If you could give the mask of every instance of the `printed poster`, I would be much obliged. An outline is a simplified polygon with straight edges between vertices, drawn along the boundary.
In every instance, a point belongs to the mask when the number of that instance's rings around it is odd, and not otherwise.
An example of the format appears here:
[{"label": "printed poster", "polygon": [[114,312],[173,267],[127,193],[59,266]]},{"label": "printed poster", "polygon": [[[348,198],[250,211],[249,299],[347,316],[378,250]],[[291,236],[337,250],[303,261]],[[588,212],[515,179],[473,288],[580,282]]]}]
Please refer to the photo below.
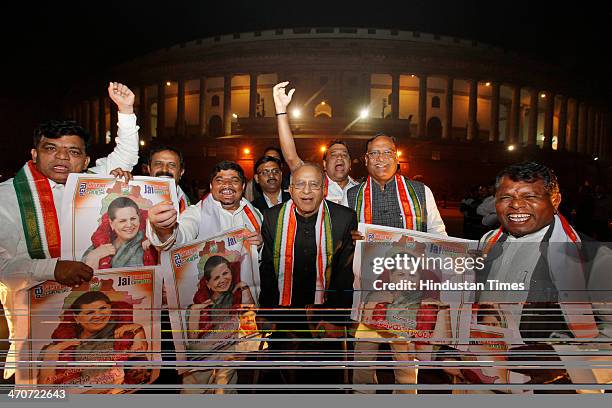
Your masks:
[{"label": "printed poster", "polygon": [[161,301],[161,280],[157,277],[155,267],[96,270],[93,279],[76,287],[65,286],[55,281],[47,281],[28,289],[28,306],[30,311],[27,327],[26,340],[21,360],[32,361],[28,368],[17,370],[17,384],[29,384],[63,386],[71,393],[115,393],[130,392],[154,381],[160,372],[155,363],[161,361],[160,350],[160,328],[159,313]]},{"label": "printed poster", "polygon": [[146,237],[146,224],[149,208],[162,201],[172,201],[178,212],[175,183],[172,179],[136,176],[129,184],[112,176],[70,174],[66,186],[62,208],[62,259],[81,261],[96,269],[157,265],[159,261],[157,252]]},{"label": "printed poster", "polygon": [[258,333],[255,321],[253,306],[257,304],[255,285],[259,280],[254,277],[249,247],[243,238],[250,233],[246,227],[227,231],[221,235],[173,249],[162,254],[168,304],[171,311],[171,320],[178,360],[187,361],[197,361],[212,359],[212,353],[236,344],[238,338],[252,337]]},{"label": "printed poster", "polygon": [[[469,290],[474,280],[473,270],[478,242],[402,229],[359,223],[359,230],[366,239],[357,243],[353,266],[355,277],[352,319],[361,323],[359,337],[378,337],[382,334],[412,338],[453,337],[456,341],[460,336],[460,318],[470,319],[460,311],[464,303],[472,301],[474,293]],[[437,312],[442,308],[448,308],[450,313],[444,311],[445,319]],[[466,290],[452,290],[458,285]],[[446,328],[439,327],[446,322]]]}]

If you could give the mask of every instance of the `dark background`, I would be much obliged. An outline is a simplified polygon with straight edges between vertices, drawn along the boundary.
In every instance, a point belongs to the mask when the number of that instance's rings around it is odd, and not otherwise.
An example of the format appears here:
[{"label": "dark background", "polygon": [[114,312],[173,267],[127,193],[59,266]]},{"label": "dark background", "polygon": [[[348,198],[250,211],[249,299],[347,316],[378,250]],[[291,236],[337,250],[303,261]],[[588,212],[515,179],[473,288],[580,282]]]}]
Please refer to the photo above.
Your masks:
[{"label": "dark background", "polygon": [[398,28],[473,39],[519,52],[534,59],[561,67],[585,97],[593,97],[605,102],[612,88],[608,59],[611,49],[612,1],[584,1],[568,3],[557,1],[388,1],[352,2],[342,1],[278,1],[234,0],[230,2],[176,1],[162,3],[125,1],[37,2],[19,1],[5,9],[1,26],[2,84],[0,88],[0,142],[10,148],[0,149],[0,164],[7,157],[24,154],[24,162],[29,152],[17,152],[15,140],[30,139],[34,128],[39,121],[61,115],[61,103],[73,83],[83,81],[99,82],[102,89],[106,69],[115,64],[157,49],[181,42],[219,34],[286,27],[332,26]]}]

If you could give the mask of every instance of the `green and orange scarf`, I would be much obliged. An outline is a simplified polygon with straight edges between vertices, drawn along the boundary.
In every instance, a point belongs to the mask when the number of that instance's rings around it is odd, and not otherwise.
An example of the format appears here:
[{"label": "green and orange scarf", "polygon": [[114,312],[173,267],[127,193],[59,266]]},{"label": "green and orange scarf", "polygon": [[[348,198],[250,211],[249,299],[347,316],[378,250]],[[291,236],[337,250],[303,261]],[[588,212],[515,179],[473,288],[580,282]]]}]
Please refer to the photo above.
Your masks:
[{"label": "green and orange scarf", "polygon": [[[294,249],[297,228],[296,207],[292,199],[283,204],[277,222],[273,253],[274,267],[278,282],[280,306],[291,306],[293,283]],[[315,228],[317,252],[316,267],[316,281],[315,304],[323,304],[325,300],[325,292],[329,285],[332,267],[333,247],[331,223],[331,219],[327,202],[323,200],[319,208]]]},{"label": "green and orange scarf", "polygon": [[61,253],[61,239],[58,218],[49,179],[36,169],[36,167],[32,161],[28,161],[19,171],[13,179],[13,183],[16,193],[19,206],[24,233],[29,255],[33,259],[58,258]]}]

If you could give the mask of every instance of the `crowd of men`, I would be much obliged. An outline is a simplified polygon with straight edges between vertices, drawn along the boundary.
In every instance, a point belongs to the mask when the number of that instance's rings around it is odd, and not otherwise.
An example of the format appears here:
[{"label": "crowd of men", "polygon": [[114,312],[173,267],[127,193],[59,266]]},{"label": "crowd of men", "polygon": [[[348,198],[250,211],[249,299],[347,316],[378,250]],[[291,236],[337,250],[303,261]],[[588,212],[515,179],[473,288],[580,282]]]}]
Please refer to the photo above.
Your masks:
[{"label": "crowd of men", "polygon": [[[329,384],[352,383],[356,392],[374,392],[378,381],[376,369],[367,365],[376,360],[381,343],[390,345],[396,383],[407,387],[398,387],[397,392],[415,393],[419,373],[414,362],[419,358],[418,345],[389,331],[356,330],[353,342],[343,342],[353,322],[346,311],[352,307],[354,282],[353,259],[356,242],[365,238],[356,230],[359,222],[446,236],[446,230],[432,191],[424,184],[400,175],[396,141],[390,134],[375,134],[365,145],[364,160],[369,174],[362,183],[350,177],[352,157],[358,156],[341,140],[334,140],[328,145],[321,164],[302,161],[296,149],[287,114],[294,90],[286,91],[287,82],[281,82],[273,90],[281,152],[271,147],[254,165],[254,181],[246,181],[244,170],[235,162],[225,161],[215,164],[210,179],[210,193],[192,206],[178,184],[185,171],[182,152],[171,146],[159,146],[150,150],[145,169],[152,176],[173,178],[177,186],[179,211],[169,202],[158,203],[149,210],[146,234],[152,245],[162,251],[246,225],[251,232],[247,238],[253,259],[259,265],[260,289],[255,300],[261,308],[270,311],[257,317],[260,328],[271,332],[268,343],[271,359],[283,359],[283,353],[290,352],[293,359],[300,351],[306,360],[316,360],[326,355],[361,363],[353,366],[351,379],[343,379],[341,370],[328,369],[312,370],[284,369],[282,379],[287,384]],[[118,107],[118,133],[115,150],[88,170],[87,132],[74,121],[54,121],[42,125],[35,133],[31,159],[22,170],[37,185],[37,192],[26,199],[17,177],[0,184],[0,294],[11,333],[24,317],[14,312],[16,294],[34,283],[50,280],[73,286],[92,279],[95,270],[81,262],[60,260],[55,243],[60,237],[49,236],[49,228],[36,249],[32,246],[29,214],[40,223],[58,223],[63,190],[69,173],[91,172],[128,178],[138,159],[138,128],[133,110],[134,95],[124,84],[110,83],[109,96]],[[505,280],[520,269],[531,288],[521,302],[538,301],[535,291],[550,287],[554,291],[548,301],[559,302],[555,286],[563,277],[562,259],[553,260],[549,252],[543,251],[531,258],[507,249],[507,242],[580,242],[585,239],[568,224],[558,210],[561,199],[558,182],[552,169],[532,162],[513,165],[499,172],[495,186],[494,204],[500,227],[484,235],[480,243],[495,267],[488,267],[485,278],[504,273]],[[561,318],[537,337],[547,337],[554,332],[582,338],[570,312],[561,306]],[[594,313],[590,316],[596,336],[610,336],[610,316]],[[608,279],[591,272],[583,283],[585,287],[609,287]],[[173,373],[177,383],[197,383],[197,378]],[[217,375],[219,384],[237,382],[237,376],[226,376]],[[9,352],[5,377],[10,378],[9,360],[13,354]],[[282,172],[285,160],[291,173]],[[521,261],[521,268],[507,268]],[[214,372],[206,381],[216,382]],[[215,391],[228,392],[231,388],[224,387]]]}]

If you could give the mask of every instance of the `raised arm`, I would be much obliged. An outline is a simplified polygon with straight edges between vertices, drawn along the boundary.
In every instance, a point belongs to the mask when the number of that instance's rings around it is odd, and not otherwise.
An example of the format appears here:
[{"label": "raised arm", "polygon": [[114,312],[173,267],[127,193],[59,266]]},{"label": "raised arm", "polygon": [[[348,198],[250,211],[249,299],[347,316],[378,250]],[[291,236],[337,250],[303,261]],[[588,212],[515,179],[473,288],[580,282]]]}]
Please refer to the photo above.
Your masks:
[{"label": "raised arm", "polygon": [[88,170],[89,172],[100,174],[109,174],[113,169],[120,168],[127,171],[131,171],[138,161],[139,141],[138,132],[139,128],[136,123],[136,119],[133,108],[135,97],[134,93],[125,85],[117,82],[110,82],[108,88],[108,93],[111,100],[117,105],[118,110],[117,127],[118,125],[117,137],[115,140],[116,145],[113,151],[106,157],[96,160],[96,165]]},{"label": "raised arm", "polygon": [[284,157],[289,167],[292,172],[303,164],[303,160],[298,156],[292,132],[291,131],[288,116],[287,108],[291,101],[295,89],[291,89],[287,94],[285,89],[289,82],[281,82],[273,87],[273,95],[276,113],[278,130],[281,149]]}]

